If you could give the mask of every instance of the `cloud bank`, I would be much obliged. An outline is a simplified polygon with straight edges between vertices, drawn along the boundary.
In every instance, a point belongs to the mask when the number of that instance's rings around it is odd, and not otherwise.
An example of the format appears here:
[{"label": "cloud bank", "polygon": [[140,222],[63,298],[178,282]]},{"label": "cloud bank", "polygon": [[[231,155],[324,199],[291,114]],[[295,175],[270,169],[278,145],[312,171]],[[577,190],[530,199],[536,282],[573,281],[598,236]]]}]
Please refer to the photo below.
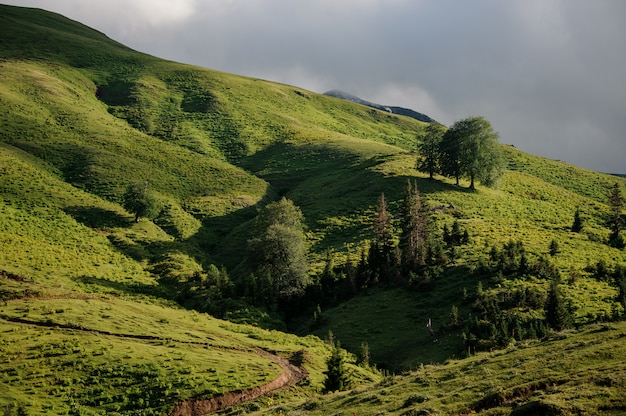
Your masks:
[{"label": "cloud bank", "polygon": [[500,134],[501,140],[531,153],[565,161],[597,171],[626,173],[626,81],[626,3],[615,0],[527,0],[522,2],[443,0],[301,0],[114,0],[85,2],[81,0],[13,0],[11,4],[48,9],[82,22],[135,49],[165,58],[229,72],[291,84],[318,92],[340,89],[374,102],[408,107],[448,124],[470,115],[483,115]]}]

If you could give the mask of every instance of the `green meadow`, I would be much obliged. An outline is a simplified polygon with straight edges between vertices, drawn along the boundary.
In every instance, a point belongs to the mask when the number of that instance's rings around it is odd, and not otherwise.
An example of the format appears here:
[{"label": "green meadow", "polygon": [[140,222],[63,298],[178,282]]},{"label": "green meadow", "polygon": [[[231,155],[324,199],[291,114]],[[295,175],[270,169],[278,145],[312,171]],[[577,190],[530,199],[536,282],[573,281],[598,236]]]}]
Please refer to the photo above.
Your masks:
[{"label": "green meadow", "polygon": [[[289,359],[307,371],[307,380],[233,409],[228,414],[399,414],[571,415],[622,414],[626,408],[623,307],[615,281],[597,274],[598,263],[612,269],[626,265],[626,251],[607,246],[611,213],[607,194],[616,182],[623,191],[626,179],[531,155],[502,143],[506,171],[494,189],[479,185],[474,192],[439,175],[432,181],[416,170],[417,148],[427,124],[291,86],[167,61],[132,50],[79,23],[45,11],[0,5],[0,370],[0,408],[7,414],[169,414],[177,403],[261,386],[277,378],[283,371],[274,356]],[[372,226],[379,194],[386,194],[396,239],[405,185],[415,180],[438,235],[456,221],[469,235],[469,243],[458,247],[427,290],[412,290],[389,283],[370,287],[345,299],[305,307],[294,317],[235,298],[223,303],[196,288],[185,290],[198,276],[224,270],[235,285],[242,281],[248,241],[254,236],[254,217],[265,204],[287,196],[303,211],[310,282],[317,280],[331,257],[337,267],[358,262],[374,237]],[[476,300],[482,295],[503,303],[522,291],[544,299],[551,283],[544,276],[498,275],[487,268],[491,252],[512,241],[521,242],[530,263],[548,260],[561,276],[561,286],[573,316],[572,328],[529,340],[512,340],[503,347],[484,352],[469,352],[463,343],[464,324],[477,314]],[[323,395],[326,362],[333,348],[325,341],[330,331],[343,346],[350,382],[348,391]],[[129,184],[147,182],[160,208],[156,216],[138,220],[123,208],[123,192]],[[543,320],[543,308],[510,308],[509,313]],[[370,365],[356,363],[363,342],[370,346]],[[575,210],[581,212],[583,230],[571,232]],[[451,323],[451,308],[458,308],[461,323]],[[221,309],[223,321],[206,312]],[[436,335],[425,328],[430,317]]]}]

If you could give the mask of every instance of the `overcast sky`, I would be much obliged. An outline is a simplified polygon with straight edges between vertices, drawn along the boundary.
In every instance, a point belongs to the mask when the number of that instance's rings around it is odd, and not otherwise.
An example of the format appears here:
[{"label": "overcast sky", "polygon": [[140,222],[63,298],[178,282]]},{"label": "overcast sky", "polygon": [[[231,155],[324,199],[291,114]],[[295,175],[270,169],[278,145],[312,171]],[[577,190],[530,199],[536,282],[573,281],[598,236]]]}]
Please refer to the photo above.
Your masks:
[{"label": "overcast sky", "polygon": [[0,0],[6,3],[47,9],[77,20],[134,49],[164,58],[228,72],[295,85],[317,92],[339,89],[380,104],[405,106],[428,115],[447,125],[472,114],[486,117],[500,134],[500,142],[511,144],[530,153],[564,161],[597,171],[626,173],[626,1],[615,0],[296,0]]}]

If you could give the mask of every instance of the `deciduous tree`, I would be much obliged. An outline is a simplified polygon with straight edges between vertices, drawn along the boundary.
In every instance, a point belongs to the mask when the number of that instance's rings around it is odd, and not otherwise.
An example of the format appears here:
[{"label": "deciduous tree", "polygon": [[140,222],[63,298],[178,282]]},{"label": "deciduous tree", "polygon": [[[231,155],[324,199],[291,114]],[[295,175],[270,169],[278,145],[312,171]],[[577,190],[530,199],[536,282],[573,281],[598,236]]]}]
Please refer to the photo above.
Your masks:
[{"label": "deciduous tree", "polygon": [[249,241],[250,257],[253,267],[259,275],[271,277],[273,288],[272,299],[277,300],[288,300],[303,293],[307,283],[307,267],[305,240],[303,228],[303,215],[299,208],[290,200],[283,198],[279,201],[268,204],[257,216],[256,227],[257,236]]},{"label": "deciduous tree", "polygon": [[439,160],[440,144],[445,131],[445,127],[438,123],[430,123],[426,129],[426,133],[419,144],[418,149],[420,156],[417,163],[417,169],[422,172],[428,173],[430,179],[434,179],[434,174],[439,172]]},{"label": "deciduous tree", "polygon": [[470,189],[474,189],[476,180],[487,186],[493,186],[502,174],[504,163],[498,143],[498,135],[487,120],[482,117],[468,117],[454,123],[443,136],[440,149],[442,171],[445,175],[455,177],[458,186],[460,176],[470,179]]},{"label": "deciduous tree", "polygon": [[147,180],[143,183],[133,183],[128,186],[123,196],[123,207],[135,216],[135,222],[138,222],[141,217],[151,216],[155,214],[158,209],[157,201],[149,191],[148,181]]}]

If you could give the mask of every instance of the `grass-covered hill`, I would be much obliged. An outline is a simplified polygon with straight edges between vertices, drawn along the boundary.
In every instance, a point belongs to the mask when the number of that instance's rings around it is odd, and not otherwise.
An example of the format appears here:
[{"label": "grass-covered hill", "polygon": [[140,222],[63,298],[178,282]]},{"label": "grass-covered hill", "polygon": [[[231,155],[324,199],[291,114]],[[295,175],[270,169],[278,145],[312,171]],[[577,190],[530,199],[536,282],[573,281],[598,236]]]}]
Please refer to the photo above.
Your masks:
[{"label": "grass-covered hill", "polygon": [[[434,182],[415,170],[417,145],[425,130],[425,123],[290,86],[171,62],[136,52],[81,24],[42,10],[0,6],[0,377],[0,404],[7,413],[45,414],[167,413],[186,400],[259,387],[285,373],[285,358],[307,371],[307,381],[239,409],[243,412],[341,413],[452,414],[475,412],[507,415],[517,405],[590,415],[599,409],[624,410],[625,382],[621,346],[624,325],[584,326],[618,318],[624,313],[611,271],[626,263],[625,251],[607,246],[608,192],[616,181],[623,188],[625,180],[527,154],[502,144],[508,168],[497,187],[469,191],[440,176]],[[253,220],[261,207],[284,196],[295,202],[305,216],[310,278],[315,281],[331,257],[338,269],[348,262],[358,262],[373,235],[371,224],[378,196],[383,192],[397,218],[407,180],[415,180],[428,207],[447,207],[431,212],[437,232],[456,221],[468,232],[470,243],[458,247],[427,290],[410,290],[394,285],[379,285],[349,296],[308,306],[296,316],[286,316],[233,297],[220,304],[220,315],[234,322],[218,320],[201,311],[211,310],[219,293],[191,287],[196,276],[225,276],[241,286],[247,242],[254,233]],[[545,258],[559,271],[577,330],[547,334],[542,340],[510,341],[503,351],[467,357],[462,335],[480,299],[503,305],[520,292],[544,300],[550,283],[540,275],[497,275],[489,265],[492,248],[501,249],[511,241],[521,242],[533,264]],[[320,397],[330,347],[321,340],[330,332],[352,353],[367,342],[373,363],[409,375],[384,378],[371,368],[349,364],[352,393]],[[155,217],[138,221],[122,207],[126,186],[147,181],[161,208]],[[522,318],[542,320],[542,308],[528,301],[524,308],[510,308],[509,313]],[[245,321],[286,330],[285,318],[295,336],[241,324]],[[577,208],[585,222],[581,233],[570,232]],[[451,307],[458,308],[460,322],[450,325]],[[572,352],[563,362],[553,352],[557,349]],[[426,318],[432,318],[435,337],[426,330]],[[537,356],[553,367],[532,365]],[[549,254],[552,240],[559,244],[557,252]],[[610,272],[601,273],[597,264],[606,265]],[[579,394],[581,386],[594,394]]]}]

